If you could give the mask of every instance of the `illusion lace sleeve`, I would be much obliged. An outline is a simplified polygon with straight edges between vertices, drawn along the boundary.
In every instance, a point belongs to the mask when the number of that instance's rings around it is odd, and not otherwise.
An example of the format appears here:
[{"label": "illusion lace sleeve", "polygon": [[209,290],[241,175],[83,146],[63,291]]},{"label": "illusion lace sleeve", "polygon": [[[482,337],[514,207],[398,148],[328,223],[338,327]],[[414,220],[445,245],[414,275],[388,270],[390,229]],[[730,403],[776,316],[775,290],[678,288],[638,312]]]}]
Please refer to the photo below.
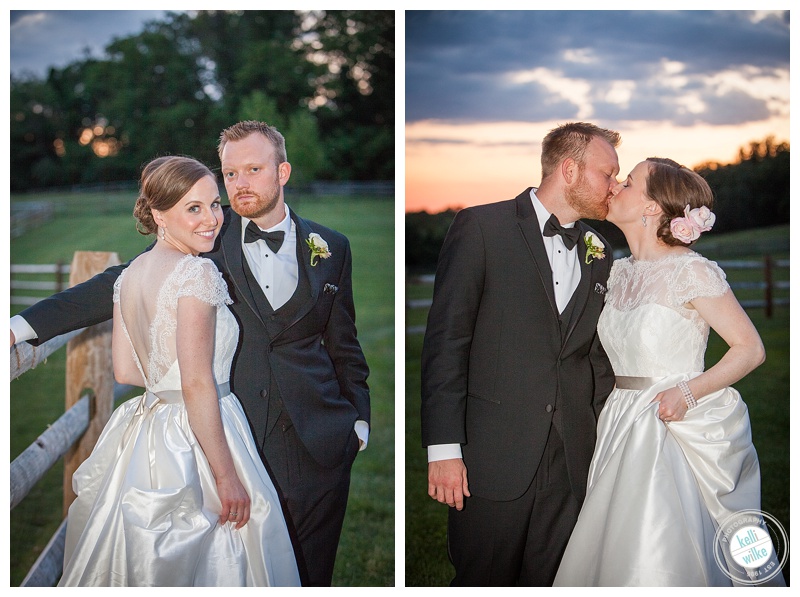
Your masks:
[{"label": "illusion lace sleeve", "polygon": [[175,301],[184,296],[191,296],[199,299],[214,306],[228,305],[232,303],[225,283],[220,272],[210,260],[200,257],[195,257],[184,262],[184,266],[177,275]]},{"label": "illusion lace sleeve", "polygon": [[113,286],[113,303],[119,303],[120,299],[120,291],[121,285],[122,275],[117,277]]},{"label": "illusion lace sleeve", "polygon": [[676,270],[672,285],[671,299],[674,307],[680,307],[697,298],[705,297],[709,298],[722,296],[730,287],[726,280],[726,276],[722,269],[714,262],[697,255],[685,261],[680,268]]}]

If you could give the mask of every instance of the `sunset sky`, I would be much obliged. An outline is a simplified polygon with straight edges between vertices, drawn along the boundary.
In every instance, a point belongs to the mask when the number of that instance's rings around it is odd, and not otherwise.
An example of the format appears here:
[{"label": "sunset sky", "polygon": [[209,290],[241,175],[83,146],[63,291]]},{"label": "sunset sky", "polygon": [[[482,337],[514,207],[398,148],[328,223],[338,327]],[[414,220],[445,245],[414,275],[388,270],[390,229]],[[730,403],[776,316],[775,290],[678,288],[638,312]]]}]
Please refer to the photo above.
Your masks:
[{"label": "sunset sky", "polygon": [[622,178],[642,159],[655,155],[672,158],[690,167],[706,161],[734,162],[740,147],[772,135],[778,141],[789,141],[789,11],[406,11],[405,166],[406,211],[437,211],[512,198],[527,187],[539,184],[540,141],[549,130],[564,122],[583,120],[620,131],[623,141],[618,151]]}]

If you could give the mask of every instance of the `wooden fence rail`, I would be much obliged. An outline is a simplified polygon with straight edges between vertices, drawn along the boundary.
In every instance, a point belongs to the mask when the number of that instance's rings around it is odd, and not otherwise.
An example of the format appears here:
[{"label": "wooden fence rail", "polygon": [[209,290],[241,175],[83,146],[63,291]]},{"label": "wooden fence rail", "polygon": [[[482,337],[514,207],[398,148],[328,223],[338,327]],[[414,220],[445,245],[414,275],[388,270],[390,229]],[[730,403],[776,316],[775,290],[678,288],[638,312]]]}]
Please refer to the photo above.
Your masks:
[{"label": "wooden fence rail", "polygon": [[66,454],[68,450],[88,428],[90,415],[90,395],[84,395],[75,405],[66,412],[15,459],[11,462],[10,477],[11,509],[15,508],[58,460]]},{"label": "wooden fence rail", "polygon": [[[16,458],[12,462],[10,468],[10,483],[11,509],[15,508],[58,460],[65,455],[73,444],[87,431],[92,415],[96,408],[93,393],[87,392],[69,409]],[[113,396],[114,401],[127,394],[134,386],[115,384]]]},{"label": "wooden fence rail", "polygon": [[64,519],[46,546],[37,559],[21,584],[24,587],[43,587],[52,586],[57,583],[63,572],[63,563],[65,547],[67,520]]},{"label": "wooden fence rail", "polygon": [[[58,337],[35,348],[23,342],[12,348],[10,356],[10,373],[13,380],[43,362],[53,352],[67,344],[65,413],[11,463],[11,509],[18,505],[32,488],[60,457],[64,457],[64,492],[63,509],[65,518],[69,506],[75,497],[71,490],[73,473],[90,452],[110,416],[115,397],[128,392],[131,387],[114,385],[111,355],[111,321]],[[62,573],[65,533],[66,526],[63,522],[24,580],[22,586],[54,586]],[[86,280],[110,266],[120,263],[116,253],[76,252],[70,270],[70,286]]]},{"label": "wooden fence rail", "polygon": [[54,204],[48,201],[30,201],[28,202],[12,202],[11,207],[11,224],[10,229],[12,238],[16,238],[22,235],[26,232],[53,218],[56,210]]},{"label": "wooden fence rail", "polygon": [[[764,274],[763,279],[758,281],[743,281],[730,283],[731,289],[764,290],[764,297],[760,299],[739,300],[742,307],[746,309],[764,308],[766,317],[771,318],[774,306],[785,306],[790,304],[790,298],[777,298],[773,295],[775,290],[789,290],[789,280],[774,280],[774,269],[779,268],[789,269],[791,262],[787,259],[775,259],[767,255],[761,260],[724,260],[716,262],[722,269],[727,271],[739,269],[763,270]],[[432,298],[414,298],[405,300],[405,306],[407,310],[418,310],[431,308]],[[434,275],[422,275],[409,278],[407,283],[416,285],[433,286],[435,279]],[[406,335],[412,335],[425,334],[425,325],[413,325],[406,328]]]},{"label": "wooden fence rail", "polygon": [[[13,305],[21,305],[28,306],[36,303],[44,297],[27,296],[14,294],[14,290],[26,290],[47,291],[48,295],[61,291],[66,287],[65,277],[70,274],[71,269],[70,265],[62,263],[54,264],[11,264],[10,273],[12,277],[10,281],[10,287],[12,291],[9,302]],[[52,279],[42,280],[33,280],[23,278],[32,275],[38,276],[51,275]]]}]

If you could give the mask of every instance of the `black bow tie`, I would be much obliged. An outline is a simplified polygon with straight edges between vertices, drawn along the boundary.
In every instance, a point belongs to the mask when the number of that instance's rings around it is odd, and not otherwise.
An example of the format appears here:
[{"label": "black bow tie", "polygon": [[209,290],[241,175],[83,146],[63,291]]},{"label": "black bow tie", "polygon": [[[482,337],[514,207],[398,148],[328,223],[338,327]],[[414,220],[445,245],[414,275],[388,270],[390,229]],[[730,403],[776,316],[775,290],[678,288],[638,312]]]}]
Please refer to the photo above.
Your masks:
[{"label": "black bow tie", "polygon": [[274,231],[268,232],[260,230],[256,224],[251,221],[247,226],[245,232],[245,243],[255,242],[260,239],[265,240],[270,249],[275,253],[278,252],[284,240],[285,232],[283,231]]},{"label": "black bow tie", "polygon": [[543,234],[545,236],[551,237],[557,234],[561,236],[568,251],[569,250],[573,249],[576,245],[580,236],[580,231],[577,227],[567,228],[561,226],[557,218],[554,214],[551,214],[544,227]]}]

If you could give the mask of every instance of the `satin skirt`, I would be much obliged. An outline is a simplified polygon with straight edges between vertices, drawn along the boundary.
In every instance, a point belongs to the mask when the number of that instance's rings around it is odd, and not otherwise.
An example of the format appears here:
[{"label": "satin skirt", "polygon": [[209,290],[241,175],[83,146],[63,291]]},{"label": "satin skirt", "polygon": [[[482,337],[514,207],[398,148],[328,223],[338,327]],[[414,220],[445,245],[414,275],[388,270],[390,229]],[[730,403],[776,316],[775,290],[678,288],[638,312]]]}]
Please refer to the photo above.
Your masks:
[{"label": "satin skirt", "polygon": [[236,531],[231,523],[219,524],[221,506],[212,471],[191,429],[184,404],[179,400],[173,403],[156,400],[151,393],[122,404],[112,416],[93,451],[72,477],[77,498],[69,509],[64,572],[59,586],[296,586],[300,584],[295,556],[276,491],[261,461],[239,401],[232,393],[220,399],[222,422],[238,475],[251,499],[251,519],[242,529]]},{"label": "satin skirt", "polygon": [[651,402],[656,395],[695,375],[670,375],[645,390],[614,389],[598,420],[598,438],[589,474],[587,495],[555,580],[556,586],[730,586],[732,582],[714,556],[716,528],[730,515],[741,510],[760,508],[760,469],[751,434],[747,408],[736,389],[727,388],[705,397],[679,422],[664,423],[658,417],[658,404]]}]

